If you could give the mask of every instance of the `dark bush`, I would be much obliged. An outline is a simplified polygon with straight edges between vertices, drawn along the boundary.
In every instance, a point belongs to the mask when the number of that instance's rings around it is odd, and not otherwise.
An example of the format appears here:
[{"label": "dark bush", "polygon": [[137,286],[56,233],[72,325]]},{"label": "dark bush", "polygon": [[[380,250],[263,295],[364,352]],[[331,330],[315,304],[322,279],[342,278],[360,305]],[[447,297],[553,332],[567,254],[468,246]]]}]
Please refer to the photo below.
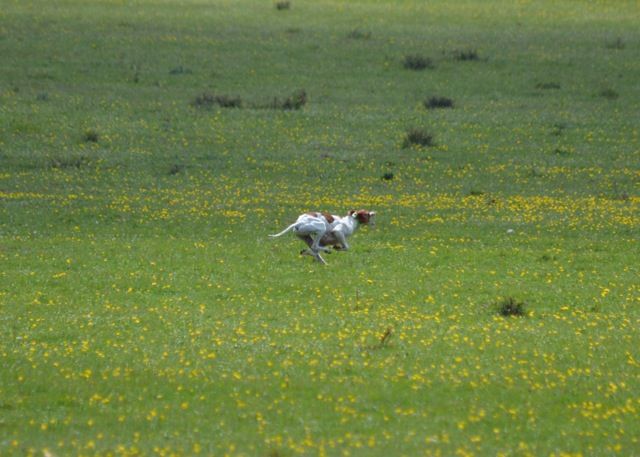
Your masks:
[{"label": "dark bush", "polygon": [[619,97],[619,93],[613,89],[609,88],[607,88],[602,90],[599,94],[600,96],[610,100],[614,100],[618,98]]},{"label": "dark bush", "polygon": [[277,10],[286,10],[290,9],[291,5],[290,1],[284,0],[282,1],[278,1],[275,5]]},{"label": "dark bush", "polygon": [[559,89],[561,88],[560,84],[559,84],[555,82],[541,82],[536,84],[536,89],[546,90]]},{"label": "dark bush", "polygon": [[178,66],[170,70],[169,74],[172,75],[192,74],[192,70],[188,68],[186,68],[182,66]]},{"label": "dark bush", "polygon": [[97,143],[99,140],[99,136],[98,132],[92,129],[87,129],[84,134],[83,139],[86,142]]},{"label": "dark bush", "polygon": [[519,302],[515,299],[511,297],[508,297],[497,303],[494,306],[498,314],[504,317],[518,317],[527,316],[526,305],[524,302]]},{"label": "dark bush", "polygon": [[348,39],[365,40],[371,38],[371,32],[367,31],[364,31],[357,29],[352,30],[347,36]]},{"label": "dark bush", "polygon": [[561,156],[567,156],[571,154],[570,150],[566,148],[562,147],[558,147],[553,150],[554,155],[555,154]]},{"label": "dark bush", "polygon": [[474,61],[479,60],[479,56],[477,52],[478,51],[471,49],[473,50],[457,50],[453,52],[453,56],[455,60],[462,61]]},{"label": "dark bush", "polygon": [[176,175],[180,173],[185,169],[184,165],[178,164],[174,164],[169,168],[168,173],[170,175]]},{"label": "dark bush", "polygon": [[606,43],[606,48],[611,49],[620,50],[625,49],[626,45],[623,40],[619,37],[618,38],[612,41]]},{"label": "dark bush", "polygon": [[560,123],[556,123],[552,125],[552,129],[551,134],[555,136],[559,136],[563,134],[564,131],[568,128],[568,124],[561,122]]},{"label": "dark bush", "polygon": [[302,108],[307,102],[307,96],[306,91],[303,89],[296,92],[290,96],[284,99],[274,98],[272,102],[266,106],[268,108],[274,109],[289,110],[298,110]]},{"label": "dark bush", "polygon": [[232,97],[224,95],[214,95],[210,93],[204,93],[199,95],[192,101],[192,105],[197,108],[210,109],[216,105],[225,108],[240,108],[242,105],[242,100],[238,97]]},{"label": "dark bush", "polygon": [[424,106],[428,109],[449,108],[453,108],[454,104],[452,99],[445,97],[433,96],[428,98],[428,99],[424,101]]},{"label": "dark bush", "polygon": [[403,65],[405,69],[416,70],[421,70],[429,68],[429,69],[434,68],[434,64],[430,58],[419,55],[414,54],[405,56],[404,60]]}]

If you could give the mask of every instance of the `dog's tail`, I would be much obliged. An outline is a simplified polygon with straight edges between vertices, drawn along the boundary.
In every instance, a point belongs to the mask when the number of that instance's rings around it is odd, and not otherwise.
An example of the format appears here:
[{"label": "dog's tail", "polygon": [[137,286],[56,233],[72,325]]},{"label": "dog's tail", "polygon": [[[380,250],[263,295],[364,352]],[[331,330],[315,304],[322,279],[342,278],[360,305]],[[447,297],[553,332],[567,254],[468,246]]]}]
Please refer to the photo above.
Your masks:
[{"label": "dog's tail", "polygon": [[293,223],[285,229],[279,233],[270,235],[268,236],[274,238],[276,237],[279,237],[294,229],[295,228],[297,224],[295,223]]}]

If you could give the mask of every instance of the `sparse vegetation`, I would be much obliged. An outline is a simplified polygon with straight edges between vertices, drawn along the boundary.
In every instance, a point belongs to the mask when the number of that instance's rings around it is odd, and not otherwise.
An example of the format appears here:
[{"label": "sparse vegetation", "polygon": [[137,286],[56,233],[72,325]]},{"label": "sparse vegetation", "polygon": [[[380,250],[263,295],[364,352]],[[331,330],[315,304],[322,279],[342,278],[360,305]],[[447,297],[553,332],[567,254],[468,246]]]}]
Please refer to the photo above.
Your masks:
[{"label": "sparse vegetation", "polygon": [[48,163],[51,168],[63,170],[68,169],[80,169],[86,167],[90,162],[88,157],[84,155],[73,155],[75,156],[58,157],[54,157],[50,158]]},{"label": "sparse vegetation", "polygon": [[[640,57],[637,2],[509,1],[382,0],[293,2],[290,11],[276,11],[275,1],[149,1],[0,1],[0,456],[367,456],[624,456],[638,454],[640,431],[639,178],[638,174],[637,67]],[[270,240],[305,211],[326,210],[339,215],[362,208],[377,211],[376,227],[361,227],[350,240],[350,248],[327,254],[328,267],[297,253],[307,246],[292,233]],[[405,70],[402,59],[410,52],[433,57],[434,70]],[[478,62],[455,61],[451,49],[479,49]],[[453,99],[454,109],[427,108],[429,96]],[[404,138],[411,126],[427,141]],[[619,95],[612,101],[599,93],[608,87]]]}]

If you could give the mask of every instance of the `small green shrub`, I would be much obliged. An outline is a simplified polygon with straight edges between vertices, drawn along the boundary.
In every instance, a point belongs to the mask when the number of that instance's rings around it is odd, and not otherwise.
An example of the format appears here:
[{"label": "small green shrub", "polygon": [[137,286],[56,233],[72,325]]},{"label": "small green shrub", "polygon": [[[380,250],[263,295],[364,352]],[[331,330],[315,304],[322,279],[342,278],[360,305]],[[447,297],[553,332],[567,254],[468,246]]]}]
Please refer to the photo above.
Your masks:
[{"label": "small green shrub", "polygon": [[204,109],[210,109],[215,106],[219,106],[225,108],[240,108],[242,105],[242,101],[240,97],[233,97],[225,95],[216,95],[206,92],[199,95],[192,101],[192,105],[197,108]]},{"label": "small green shrub", "polygon": [[278,1],[275,5],[276,9],[279,10],[287,10],[291,8],[291,5],[290,1],[284,0],[282,1]]},{"label": "small green shrub", "polygon": [[541,82],[536,84],[536,89],[546,90],[550,90],[559,89],[561,88],[560,84],[555,82]]},{"label": "small green shrub", "polygon": [[432,135],[424,130],[415,128],[407,130],[402,147],[407,148],[412,146],[425,147],[433,146],[434,144]]},{"label": "small green shrub", "polygon": [[405,69],[414,70],[418,70],[431,69],[435,67],[431,59],[420,55],[413,54],[405,56],[403,63]]},{"label": "small green shrub", "polygon": [[357,29],[355,29],[348,33],[347,38],[357,40],[367,40],[371,38],[371,32],[369,31],[364,31]]},{"label": "small green shrub", "polygon": [[471,50],[457,50],[453,52],[453,54],[454,60],[461,61],[476,61],[480,59],[477,51],[473,49],[469,49]]},{"label": "small green shrub", "polygon": [[99,140],[99,134],[96,130],[92,129],[87,129],[89,130],[86,130],[83,136],[83,140],[86,142],[93,143],[97,143]]},{"label": "small green shrub", "polygon": [[494,306],[498,314],[504,317],[521,317],[529,315],[526,309],[526,303],[518,301],[512,297],[508,297],[498,302]]},{"label": "small green shrub", "polygon": [[184,165],[178,164],[172,164],[168,171],[168,174],[172,176],[180,173],[185,169]]},{"label": "small green shrub", "polygon": [[560,156],[567,156],[571,154],[571,152],[569,149],[562,147],[558,147],[553,150],[553,154]]},{"label": "small green shrub", "polygon": [[80,169],[86,167],[89,163],[89,158],[83,155],[78,156],[58,157],[50,158],[48,164],[50,168],[61,170],[74,169]]},{"label": "small green shrub", "polygon": [[611,100],[615,100],[615,99],[619,98],[619,93],[613,89],[609,88],[606,88],[601,91],[600,91],[599,95],[604,98]]},{"label": "small green shrub", "polygon": [[560,123],[556,123],[552,125],[552,129],[551,134],[555,136],[559,136],[563,134],[563,133],[568,127],[569,126],[565,123],[561,122]]},{"label": "small green shrub", "polygon": [[266,107],[272,109],[289,110],[298,110],[302,108],[307,102],[307,96],[306,91],[303,89],[294,93],[290,96],[284,99],[274,98],[272,102]]},{"label": "small green shrub", "polygon": [[180,65],[170,70],[169,74],[172,75],[192,74],[193,73],[191,69],[184,67]]},{"label": "small green shrub", "polygon": [[432,96],[425,100],[424,103],[425,108],[430,109],[449,108],[453,108],[454,104],[452,99],[445,97],[436,96]]},{"label": "small green shrub", "polygon": [[626,43],[622,40],[623,39],[619,37],[614,40],[606,43],[606,48],[609,49],[621,50],[625,49],[626,45]]}]

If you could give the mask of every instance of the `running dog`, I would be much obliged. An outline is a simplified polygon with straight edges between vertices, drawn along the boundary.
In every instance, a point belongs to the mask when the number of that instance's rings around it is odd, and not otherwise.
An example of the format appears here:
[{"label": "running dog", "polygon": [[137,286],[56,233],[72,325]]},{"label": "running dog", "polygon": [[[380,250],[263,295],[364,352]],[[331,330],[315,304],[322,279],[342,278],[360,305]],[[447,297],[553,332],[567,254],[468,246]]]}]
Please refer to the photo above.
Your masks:
[{"label": "running dog", "polygon": [[346,240],[357,230],[360,225],[374,225],[376,212],[363,210],[352,210],[344,217],[318,212],[310,212],[300,215],[296,221],[281,232],[270,237],[279,237],[291,231],[308,245],[308,249],[301,251],[302,255],[310,255],[320,262],[326,264],[320,253],[325,252],[330,252],[329,246],[333,246],[337,250],[348,250],[350,246]]}]

